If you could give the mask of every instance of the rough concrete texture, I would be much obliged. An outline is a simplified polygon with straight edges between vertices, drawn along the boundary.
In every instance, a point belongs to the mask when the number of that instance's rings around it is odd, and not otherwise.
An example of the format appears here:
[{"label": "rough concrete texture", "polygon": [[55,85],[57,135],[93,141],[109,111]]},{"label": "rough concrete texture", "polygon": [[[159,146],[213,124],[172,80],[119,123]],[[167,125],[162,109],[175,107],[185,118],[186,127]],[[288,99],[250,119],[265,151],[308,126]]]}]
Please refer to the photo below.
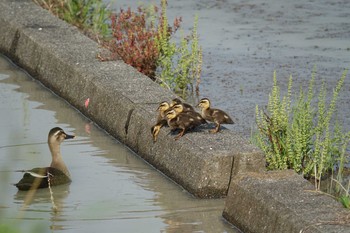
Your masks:
[{"label": "rough concrete texture", "polygon": [[[156,118],[155,110],[160,101],[173,99],[174,94],[160,87],[149,79],[121,61],[99,62],[95,56],[102,50],[96,43],[83,35],[74,27],[68,25],[34,4],[31,0],[14,1],[0,0],[0,52],[6,55],[37,79],[67,101],[113,136],[119,139],[152,165],[197,197],[205,198],[225,196],[230,185],[224,216],[231,222],[246,232],[299,232],[302,228],[303,232],[345,232],[350,230],[339,223],[350,220],[339,204],[330,198],[311,191],[312,187],[304,180],[290,171],[279,173],[265,173],[264,169],[265,161],[260,150],[250,144],[234,132],[226,130],[214,135],[208,133],[208,126],[204,126],[177,141],[173,141],[173,135],[169,135],[169,129],[162,130],[156,143],[152,141],[150,129]],[[84,108],[84,102],[90,97],[89,108]]]},{"label": "rough concrete texture", "polygon": [[[200,129],[196,132],[187,134],[178,141],[174,141],[167,128],[160,133],[158,142],[153,143],[150,129],[156,118],[156,109],[159,102],[175,98],[174,94],[156,84],[133,68],[120,61],[100,62],[96,57],[102,49],[96,43],[79,32],[77,28],[67,24],[36,5],[30,0],[16,1],[0,0],[0,51],[26,70],[34,77],[67,101],[109,133],[124,143],[155,167],[175,181],[195,196],[204,198],[226,196],[230,180],[234,155],[249,154],[253,156],[262,157],[260,151],[229,130],[225,130],[215,135],[209,134],[205,128]],[[90,97],[90,103],[88,108],[84,108],[84,101]]]},{"label": "rough concrete texture", "polygon": [[286,170],[284,171],[255,173],[247,173],[234,176],[231,182],[223,214],[225,218],[246,233],[332,233],[340,233],[350,232],[350,212],[339,203],[323,193],[316,192],[314,186],[292,170]]}]

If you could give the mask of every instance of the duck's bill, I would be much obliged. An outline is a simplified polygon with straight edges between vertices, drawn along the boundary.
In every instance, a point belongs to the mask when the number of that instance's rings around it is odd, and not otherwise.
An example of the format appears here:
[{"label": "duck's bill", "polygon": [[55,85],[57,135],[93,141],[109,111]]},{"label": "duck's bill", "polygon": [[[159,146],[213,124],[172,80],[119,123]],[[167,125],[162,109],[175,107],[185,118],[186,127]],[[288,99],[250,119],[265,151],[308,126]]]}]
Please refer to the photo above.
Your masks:
[{"label": "duck's bill", "polygon": [[75,135],[71,135],[67,134],[66,135],[65,139],[71,139],[75,138]]}]

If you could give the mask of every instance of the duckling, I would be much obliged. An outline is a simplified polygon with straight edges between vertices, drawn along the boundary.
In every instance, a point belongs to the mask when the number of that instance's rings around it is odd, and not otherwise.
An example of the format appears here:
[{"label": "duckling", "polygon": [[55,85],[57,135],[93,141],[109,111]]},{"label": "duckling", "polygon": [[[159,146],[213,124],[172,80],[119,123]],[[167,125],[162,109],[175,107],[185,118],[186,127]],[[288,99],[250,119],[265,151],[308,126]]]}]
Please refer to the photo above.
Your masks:
[{"label": "duckling", "polygon": [[198,122],[196,119],[189,115],[184,113],[180,113],[178,114],[174,111],[176,110],[171,110],[166,113],[166,115],[167,121],[170,128],[173,131],[177,129],[180,129],[181,131],[175,138],[175,140],[177,140],[184,135],[184,134],[188,129],[192,129],[200,124]]},{"label": "duckling", "polygon": [[157,109],[158,113],[157,121],[155,125],[151,127],[151,133],[153,138],[153,142],[155,142],[157,141],[157,137],[159,133],[161,128],[166,125],[167,125],[167,121],[165,115],[166,111],[170,109],[170,106],[168,102],[166,101],[164,101],[160,103]]},{"label": "duckling", "polygon": [[195,110],[190,104],[182,102],[179,98],[174,98],[171,102],[170,107],[172,107],[177,104],[183,104],[184,110],[185,111],[195,111]]},{"label": "duckling", "polygon": [[223,124],[234,124],[233,120],[232,120],[228,114],[223,111],[219,109],[214,109],[210,108],[210,100],[207,98],[202,98],[199,103],[198,105],[201,109],[201,113],[202,117],[208,121],[214,122],[216,125],[215,129],[210,130],[211,133],[217,133],[220,129],[220,125]]},{"label": "duckling", "polygon": [[180,104],[175,104],[172,108],[177,114],[184,113],[190,115],[192,117],[201,124],[206,124],[207,122],[198,112],[194,111],[186,111],[183,103],[178,103]]},{"label": "duckling", "polygon": [[163,120],[161,121],[153,126],[152,125],[151,131],[153,139],[153,142],[156,142],[157,140],[157,138],[161,128],[166,124],[167,124],[167,121],[165,120]]},{"label": "duckling", "polygon": [[157,109],[158,113],[157,122],[156,124],[163,120],[166,120],[165,116],[165,112],[171,107],[167,101],[164,101],[160,103]]},{"label": "duckling", "polygon": [[71,139],[76,136],[66,134],[61,128],[55,127],[49,131],[48,138],[48,143],[52,158],[52,161],[49,167],[34,168],[30,170],[24,171],[23,177],[15,186],[20,190],[27,190],[32,189],[47,188],[50,181],[50,186],[54,186],[71,182],[71,177],[67,167],[64,162],[61,155],[60,150],[60,144],[66,139]]}]

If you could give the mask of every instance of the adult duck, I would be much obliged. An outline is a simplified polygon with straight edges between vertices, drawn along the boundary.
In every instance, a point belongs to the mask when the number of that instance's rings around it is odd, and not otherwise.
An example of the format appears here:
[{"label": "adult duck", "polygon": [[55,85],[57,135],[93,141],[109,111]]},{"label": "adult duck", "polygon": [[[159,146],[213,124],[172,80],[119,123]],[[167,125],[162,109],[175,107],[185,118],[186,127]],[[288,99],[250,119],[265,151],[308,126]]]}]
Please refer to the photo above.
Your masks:
[{"label": "adult duck", "polygon": [[60,144],[66,139],[71,139],[75,137],[66,133],[59,127],[54,127],[56,128],[51,129],[48,135],[48,143],[52,158],[52,161],[49,167],[42,167],[34,168],[30,170],[25,170],[23,177],[15,186],[20,190],[26,190],[35,189],[46,188],[50,186],[54,186],[72,182],[71,181],[71,177],[67,167],[64,162],[60,152]]}]

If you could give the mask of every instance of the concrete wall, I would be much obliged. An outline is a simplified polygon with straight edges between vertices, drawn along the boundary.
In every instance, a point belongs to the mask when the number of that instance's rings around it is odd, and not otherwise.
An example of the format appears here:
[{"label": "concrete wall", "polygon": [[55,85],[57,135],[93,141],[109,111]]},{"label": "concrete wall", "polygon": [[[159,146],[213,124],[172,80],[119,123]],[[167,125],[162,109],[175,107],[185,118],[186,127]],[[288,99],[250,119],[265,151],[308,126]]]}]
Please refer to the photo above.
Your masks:
[{"label": "concrete wall", "polygon": [[[229,188],[224,217],[246,232],[298,232],[302,229],[307,232],[350,232],[345,224],[337,225],[341,219],[350,219],[338,202],[319,194],[308,195],[312,189],[307,182],[292,172],[284,172],[266,173],[264,167],[265,161],[261,151],[233,132],[226,130],[214,135],[208,133],[205,127],[187,135],[175,142],[172,135],[168,135],[169,129],[162,129],[157,142],[153,144],[150,129],[156,119],[156,109],[160,101],[174,99],[174,94],[159,86],[121,61],[101,62],[95,57],[102,50],[96,43],[83,35],[75,28],[58,19],[36,5],[30,0],[13,1],[7,0],[0,0],[0,52],[6,55],[40,81],[116,138],[127,145],[145,160],[197,197],[203,198],[222,197],[226,196]],[[302,201],[309,202],[310,197],[313,204],[305,209]],[[89,108],[84,108],[84,102],[90,97]]]},{"label": "concrete wall", "polygon": [[[101,51],[99,45],[79,32],[77,28],[67,24],[36,5],[31,1],[9,1],[1,0],[0,5],[0,51],[26,70],[34,77],[67,101],[109,133],[128,146],[144,159],[194,195],[201,198],[226,196],[230,179],[234,155],[250,153],[257,156],[261,156],[260,151],[246,142],[239,136],[227,130],[215,135],[208,133],[207,129],[203,129],[199,132],[189,133],[177,141],[173,141],[173,135],[168,135],[169,129],[162,129],[157,142],[153,144],[150,127],[156,122],[156,108],[161,101],[170,100],[175,97],[173,93],[161,87],[122,61],[100,62],[96,57]],[[90,103],[88,108],[84,108],[84,101],[90,97]]]}]

